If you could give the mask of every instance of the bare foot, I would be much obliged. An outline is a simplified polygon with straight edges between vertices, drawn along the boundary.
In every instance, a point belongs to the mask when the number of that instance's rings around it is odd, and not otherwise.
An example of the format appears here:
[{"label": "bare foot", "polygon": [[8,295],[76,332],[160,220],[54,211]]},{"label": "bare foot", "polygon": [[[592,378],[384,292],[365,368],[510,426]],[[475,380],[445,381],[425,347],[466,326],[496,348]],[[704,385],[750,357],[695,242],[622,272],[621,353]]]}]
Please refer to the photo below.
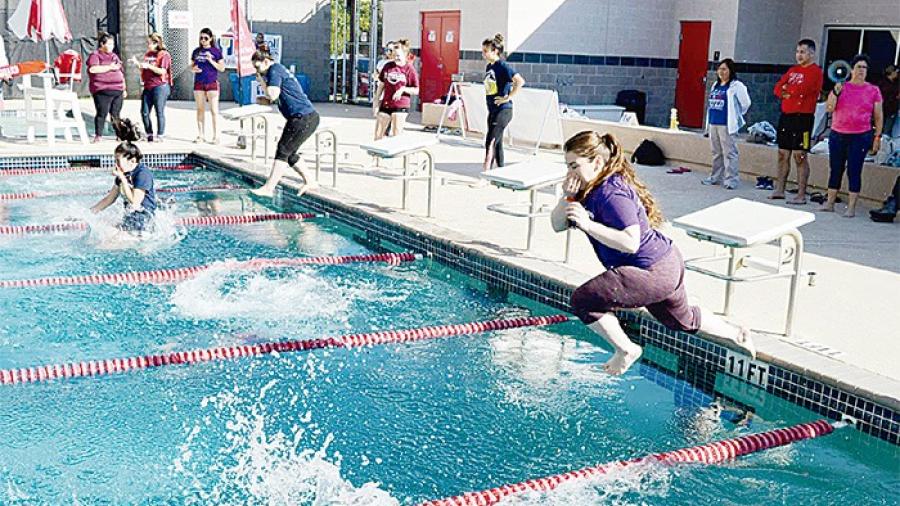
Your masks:
[{"label": "bare foot", "polygon": [[256,189],[250,190],[250,194],[251,193],[257,196],[271,198],[274,196],[274,189],[269,189],[264,186]]},{"label": "bare foot", "polygon": [[632,344],[632,347],[625,350],[617,350],[614,354],[612,358],[603,365],[604,370],[609,374],[618,376],[627,371],[640,357],[642,353],[642,347]]},{"label": "bare foot", "polygon": [[309,190],[313,190],[317,189],[320,185],[316,181],[310,180],[309,182],[305,182],[297,191],[297,197],[301,196],[308,192]]},{"label": "bare foot", "polygon": [[821,206],[818,210],[821,212],[834,212],[834,207],[835,206],[826,204]]},{"label": "bare foot", "polygon": [[786,201],[787,204],[792,205],[804,205],[807,203],[807,199],[804,197],[798,196],[794,198]]},{"label": "bare foot", "polygon": [[843,216],[847,218],[851,218],[855,217],[855,210],[847,209],[843,214]]},{"label": "bare foot", "polygon": [[740,327],[737,335],[734,340],[735,344],[746,351],[754,360],[756,357],[756,350],[750,331],[747,327]]}]

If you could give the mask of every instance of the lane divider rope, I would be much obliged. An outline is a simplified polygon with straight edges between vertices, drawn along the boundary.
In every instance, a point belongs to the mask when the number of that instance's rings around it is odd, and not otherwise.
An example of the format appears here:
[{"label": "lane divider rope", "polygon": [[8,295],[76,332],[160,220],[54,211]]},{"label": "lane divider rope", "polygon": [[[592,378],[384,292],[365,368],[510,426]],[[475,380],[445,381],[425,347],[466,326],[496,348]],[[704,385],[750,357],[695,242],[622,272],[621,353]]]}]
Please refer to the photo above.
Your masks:
[{"label": "lane divider rope", "polygon": [[[205,226],[246,224],[273,221],[280,221],[301,220],[321,217],[324,215],[313,213],[272,213],[271,214],[239,215],[201,216],[178,218],[174,220],[175,225],[182,226]],[[80,231],[89,229],[88,223],[80,221],[62,223],[29,225],[14,225],[0,226],[0,235],[17,235],[44,234],[71,231]]]},{"label": "lane divider rope", "polygon": [[832,422],[822,419],[813,422],[720,441],[698,446],[667,452],[654,454],[629,460],[622,460],[546,477],[528,480],[477,492],[471,492],[456,496],[437,500],[423,502],[418,506],[486,506],[495,504],[508,497],[525,492],[550,492],[562,484],[576,480],[593,478],[608,474],[632,465],[653,462],[667,465],[685,463],[715,464],[760,451],[826,435],[849,424],[842,422]]},{"label": "lane divider rope", "polygon": [[379,253],[377,254],[288,258],[259,258],[241,261],[229,261],[215,265],[204,265],[158,270],[50,277],[12,280],[0,280],[0,289],[41,287],[52,286],[107,285],[125,285],[174,283],[193,278],[214,267],[220,267],[230,270],[260,270],[272,268],[283,268],[307,265],[340,265],[352,263],[372,263],[383,262],[393,265],[419,260],[423,256],[411,253]]},{"label": "lane divider rope", "polygon": [[[76,190],[74,191],[34,192],[4,193],[0,193],[0,201],[6,201],[23,200],[54,197],[82,196],[91,195],[102,195],[106,191],[88,190]],[[184,193],[205,191],[228,190],[241,190],[247,188],[237,185],[222,184],[223,185],[190,186],[169,187],[159,188],[155,189],[157,193]]]},{"label": "lane divider rope", "polygon": [[[18,168],[0,169],[0,177],[13,176],[24,176],[48,174],[55,174],[81,172],[95,172],[110,171],[113,167],[91,167],[60,167],[38,168]],[[176,165],[150,167],[154,171],[190,171],[197,170],[197,166],[190,164],[178,164]]]},{"label": "lane divider rope", "polygon": [[561,315],[537,316],[425,327],[402,330],[391,330],[306,340],[293,340],[229,346],[223,346],[162,354],[45,365],[26,368],[0,370],[0,384],[7,385],[34,383],[63,378],[90,377],[94,378],[129,371],[184,364],[193,364],[234,359],[244,357],[257,357],[278,353],[306,351],[317,349],[369,347],[379,345],[405,343],[469,334],[474,334],[500,330],[551,325],[569,321],[569,316]]}]

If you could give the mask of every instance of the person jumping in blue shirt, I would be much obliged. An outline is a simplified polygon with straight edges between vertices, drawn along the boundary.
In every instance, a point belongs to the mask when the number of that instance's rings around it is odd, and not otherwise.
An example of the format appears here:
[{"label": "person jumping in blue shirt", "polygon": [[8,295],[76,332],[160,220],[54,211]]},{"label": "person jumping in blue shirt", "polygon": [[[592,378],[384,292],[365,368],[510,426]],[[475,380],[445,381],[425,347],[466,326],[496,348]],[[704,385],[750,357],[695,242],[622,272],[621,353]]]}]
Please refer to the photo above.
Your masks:
[{"label": "person jumping in blue shirt", "polygon": [[272,197],[280,181],[290,167],[300,175],[304,182],[298,193],[300,195],[318,186],[316,180],[310,176],[298,151],[301,146],[315,131],[319,124],[319,116],[304,92],[295,76],[282,65],[273,61],[272,56],[266,52],[258,51],[251,57],[257,72],[257,78],[265,95],[258,100],[265,104],[277,103],[279,111],[287,120],[277,146],[275,160],[270,174],[263,187],[250,191],[257,196]]}]

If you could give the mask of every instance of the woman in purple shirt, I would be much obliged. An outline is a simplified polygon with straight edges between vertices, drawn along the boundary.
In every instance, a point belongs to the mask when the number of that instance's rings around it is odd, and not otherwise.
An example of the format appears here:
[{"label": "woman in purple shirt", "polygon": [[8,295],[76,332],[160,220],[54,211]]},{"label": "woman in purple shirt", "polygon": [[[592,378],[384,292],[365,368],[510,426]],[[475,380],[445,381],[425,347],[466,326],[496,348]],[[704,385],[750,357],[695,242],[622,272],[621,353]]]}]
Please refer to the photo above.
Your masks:
[{"label": "woman in purple shirt", "polygon": [[699,331],[732,341],[755,357],[755,352],[748,329],[736,327],[710,312],[689,304],[684,286],[684,262],[679,251],[671,241],[655,229],[663,220],[662,213],[646,186],[638,179],[621,146],[613,135],[584,131],[570,138],[565,144],[566,160],[569,171],[564,184],[565,195],[552,212],[551,221],[554,231],[563,232],[571,225],[585,232],[606,271],[590,280],[574,291],[571,302],[575,314],[614,348],[614,355],[604,366],[607,373],[621,375],[641,356],[642,348],[631,341],[622,328],[613,311],[620,309],[644,307],[661,323],[671,329],[693,333]]},{"label": "woman in purple shirt", "polygon": [[219,94],[218,73],[225,70],[224,58],[220,49],[215,45],[212,31],[208,28],[203,28],[200,33],[199,47],[195,48],[191,57],[192,65],[191,70],[195,75],[194,94],[197,110],[198,137],[193,142],[200,143],[205,141],[205,104],[209,104],[212,122],[213,137],[209,142],[217,145],[218,141],[217,121],[219,106]]},{"label": "woman in purple shirt", "polygon": [[105,128],[107,115],[114,121],[119,118],[125,96],[125,82],[121,58],[114,52],[115,44],[115,38],[108,33],[102,32],[98,36],[98,49],[90,54],[87,60],[87,65],[89,80],[89,89],[92,95],[95,107],[95,135],[92,142],[96,143],[101,140]]}]

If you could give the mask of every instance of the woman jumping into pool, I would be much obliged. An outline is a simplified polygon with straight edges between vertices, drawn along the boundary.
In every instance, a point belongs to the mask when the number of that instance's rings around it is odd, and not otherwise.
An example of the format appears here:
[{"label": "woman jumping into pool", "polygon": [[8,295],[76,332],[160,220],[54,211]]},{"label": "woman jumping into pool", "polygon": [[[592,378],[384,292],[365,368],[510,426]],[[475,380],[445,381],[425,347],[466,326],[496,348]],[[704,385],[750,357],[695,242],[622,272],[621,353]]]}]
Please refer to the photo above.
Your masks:
[{"label": "woman jumping into pool", "polygon": [[140,131],[127,119],[115,123],[117,134],[123,141],[115,148],[114,185],[106,195],[90,209],[94,213],[98,213],[106,209],[118,199],[119,195],[123,197],[125,208],[125,214],[119,228],[125,231],[136,233],[147,231],[152,227],[152,220],[157,206],[153,175],[149,167],[142,163],[142,153],[134,143],[140,138]]},{"label": "woman jumping into pool", "polygon": [[661,211],[647,187],[638,179],[615,136],[585,130],[570,138],[565,145],[565,157],[569,173],[564,183],[565,195],[552,212],[551,221],[554,231],[563,232],[571,225],[585,232],[606,271],[576,289],[571,301],[575,314],[590,328],[613,346],[615,353],[604,367],[609,374],[623,374],[641,355],[643,349],[628,338],[613,311],[619,309],[644,307],[667,328],[692,333],[699,331],[733,341],[755,357],[755,351],[748,329],[734,326],[705,309],[689,305],[684,286],[684,260],[672,241],[654,229],[664,221]]},{"label": "woman jumping into pool", "polygon": [[504,167],[503,136],[506,128],[512,120],[513,114],[512,98],[524,85],[525,79],[501,58],[504,52],[504,37],[498,33],[491,38],[485,39],[482,44],[482,56],[487,63],[484,81],[488,112],[486,141],[485,145],[486,151],[483,167],[483,171],[491,170],[495,166]]},{"label": "woman jumping into pool", "polygon": [[265,104],[277,103],[279,110],[287,121],[277,144],[275,158],[270,175],[264,185],[251,191],[255,196],[272,197],[280,181],[290,166],[303,180],[303,185],[298,192],[298,196],[317,187],[318,183],[311,175],[298,151],[302,144],[313,135],[319,124],[320,117],[304,92],[294,74],[290,73],[282,64],[274,62],[270,54],[262,51],[256,51],[251,59],[257,72],[257,79],[265,95],[257,100]]}]

